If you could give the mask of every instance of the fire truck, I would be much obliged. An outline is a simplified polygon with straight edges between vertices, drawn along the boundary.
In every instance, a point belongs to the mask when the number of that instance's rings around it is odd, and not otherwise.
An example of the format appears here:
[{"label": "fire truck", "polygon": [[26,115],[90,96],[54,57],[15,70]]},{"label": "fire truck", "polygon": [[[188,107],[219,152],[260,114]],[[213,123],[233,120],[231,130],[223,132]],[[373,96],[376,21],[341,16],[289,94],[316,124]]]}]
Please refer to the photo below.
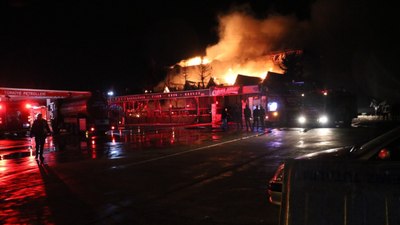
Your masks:
[{"label": "fire truck", "polygon": [[267,99],[267,111],[266,122],[272,126],[278,126],[303,127],[307,128],[314,127],[351,127],[352,119],[357,117],[358,112],[357,107],[357,100],[355,94],[343,89],[328,89],[312,87],[308,87],[302,82],[293,82],[283,91],[269,93]]},{"label": "fire truck", "polygon": [[4,88],[0,87],[0,136],[26,136],[30,129],[32,123],[38,113],[42,114],[44,119],[48,121],[49,125],[52,129],[53,133],[66,132],[76,134],[98,135],[103,134],[111,128],[108,116],[108,105],[106,97],[99,93],[95,93],[84,91],[66,91],[52,90],[32,89],[10,88]]},{"label": "fire truck", "polygon": [[0,102],[0,136],[8,135],[15,136],[25,136],[30,129],[31,123],[31,111],[30,107],[31,107],[30,103],[26,102]]}]

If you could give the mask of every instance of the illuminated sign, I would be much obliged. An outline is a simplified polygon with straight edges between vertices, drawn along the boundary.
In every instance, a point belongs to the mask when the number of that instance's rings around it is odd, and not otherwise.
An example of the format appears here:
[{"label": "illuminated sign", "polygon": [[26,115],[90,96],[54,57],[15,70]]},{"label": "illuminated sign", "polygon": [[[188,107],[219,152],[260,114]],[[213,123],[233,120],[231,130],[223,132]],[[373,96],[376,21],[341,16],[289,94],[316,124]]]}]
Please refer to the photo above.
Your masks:
[{"label": "illuminated sign", "polygon": [[91,96],[91,92],[79,91],[66,91],[50,90],[32,89],[28,89],[6,88],[0,88],[0,95],[4,96],[15,97],[45,97],[52,98],[50,97],[57,98],[76,97],[80,96],[83,97],[87,97]]},{"label": "illuminated sign", "polygon": [[211,95],[214,96],[234,95],[240,94],[239,93],[240,86],[230,86],[228,87],[214,87],[211,92]]},{"label": "illuminated sign", "polygon": [[250,86],[243,86],[242,89],[242,93],[245,94],[250,94],[257,93],[261,92],[259,90],[259,86],[257,85],[252,85]]}]

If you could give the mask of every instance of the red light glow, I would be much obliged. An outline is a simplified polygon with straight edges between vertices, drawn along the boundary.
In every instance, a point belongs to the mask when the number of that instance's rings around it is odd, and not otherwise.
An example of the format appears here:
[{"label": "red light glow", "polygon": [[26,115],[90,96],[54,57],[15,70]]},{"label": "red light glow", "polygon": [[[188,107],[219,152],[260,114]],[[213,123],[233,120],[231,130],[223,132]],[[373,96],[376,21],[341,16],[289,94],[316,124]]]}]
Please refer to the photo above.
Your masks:
[{"label": "red light glow", "polygon": [[390,158],[390,151],[389,151],[386,149],[381,149],[379,152],[378,157],[381,159],[386,159]]}]

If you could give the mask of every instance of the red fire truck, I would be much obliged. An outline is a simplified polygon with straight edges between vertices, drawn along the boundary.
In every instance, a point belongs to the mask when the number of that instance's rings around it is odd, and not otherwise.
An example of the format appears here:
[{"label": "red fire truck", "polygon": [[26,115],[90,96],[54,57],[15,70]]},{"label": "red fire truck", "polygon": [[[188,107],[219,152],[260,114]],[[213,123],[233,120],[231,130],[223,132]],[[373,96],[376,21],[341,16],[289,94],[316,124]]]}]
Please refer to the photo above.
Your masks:
[{"label": "red fire truck", "polygon": [[98,93],[94,93],[83,91],[67,91],[51,90],[33,89],[3,88],[0,87],[0,136],[26,136],[35,117],[38,113],[42,113],[43,117],[48,121],[54,133],[63,132],[75,133],[76,134],[81,133],[90,135],[101,134],[110,129],[110,125],[108,117],[108,105],[105,97]]},{"label": "red fire truck", "polygon": [[17,136],[22,136],[26,135],[30,128],[31,122],[31,111],[30,107],[31,107],[30,103],[26,102],[0,102],[0,136],[8,135]]}]

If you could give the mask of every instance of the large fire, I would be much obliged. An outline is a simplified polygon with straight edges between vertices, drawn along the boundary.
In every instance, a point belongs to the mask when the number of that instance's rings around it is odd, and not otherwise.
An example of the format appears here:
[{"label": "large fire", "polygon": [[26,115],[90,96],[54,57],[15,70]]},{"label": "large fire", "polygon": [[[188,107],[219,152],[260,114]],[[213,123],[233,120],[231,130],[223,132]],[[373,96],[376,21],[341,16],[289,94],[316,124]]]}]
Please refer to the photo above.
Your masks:
[{"label": "large fire", "polygon": [[257,20],[243,13],[238,12],[220,17],[219,28],[219,33],[220,41],[216,44],[207,48],[205,56],[198,56],[183,60],[172,66],[170,71],[163,85],[174,86],[181,90],[186,80],[204,87],[209,81],[212,78],[216,84],[229,85],[233,85],[238,74],[264,79],[269,71],[280,73],[283,72],[279,65],[280,60],[284,57],[285,53],[292,50],[278,50],[281,49],[286,49],[282,43],[282,39],[289,34],[289,30],[297,24],[293,19],[279,16],[271,17],[267,20]]},{"label": "large fire", "polygon": [[208,66],[209,70],[208,78],[212,77],[218,84],[231,85],[235,82],[237,75],[239,74],[256,77],[259,77],[264,80],[268,72],[268,71],[279,72],[283,72],[278,65],[279,60],[283,56],[283,52],[279,54],[276,54],[263,56],[256,59],[255,58],[243,61],[244,62],[223,62],[215,60],[208,59],[208,58],[199,56],[185,60],[180,61],[177,65],[183,68],[177,74],[181,73],[181,77],[177,76],[175,82],[184,82],[184,73],[186,73],[188,80],[196,82],[200,82],[200,76],[199,65]]}]

